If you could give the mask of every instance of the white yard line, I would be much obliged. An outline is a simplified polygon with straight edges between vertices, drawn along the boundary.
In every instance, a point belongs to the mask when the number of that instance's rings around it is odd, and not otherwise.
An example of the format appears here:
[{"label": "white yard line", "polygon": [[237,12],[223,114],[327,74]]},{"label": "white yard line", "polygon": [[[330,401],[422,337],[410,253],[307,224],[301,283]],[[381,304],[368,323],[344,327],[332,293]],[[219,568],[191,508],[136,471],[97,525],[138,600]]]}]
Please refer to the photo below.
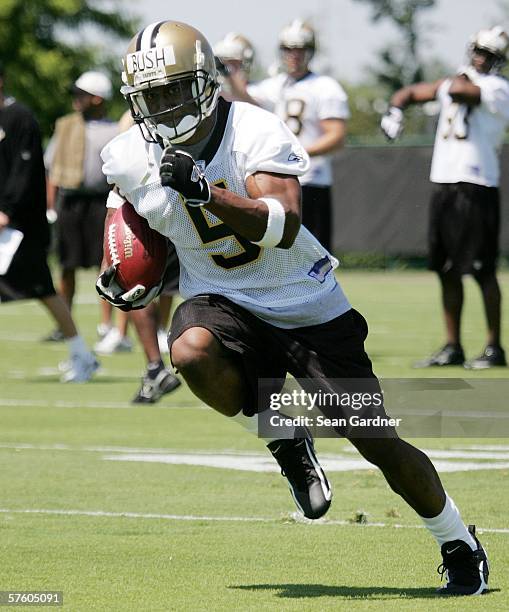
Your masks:
[{"label": "white yard line", "polygon": [[[135,448],[112,446],[71,446],[64,444],[32,444],[0,442],[0,449],[20,451],[53,451],[102,453],[101,459],[107,461],[115,461],[153,463],[255,472],[276,472],[280,470],[268,453],[210,449],[206,450]],[[491,451],[447,450],[423,449],[433,461],[438,471],[443,473],[488,470],[502,470],[509,469],[508,453]],[[338,451],[334,454],[322,454],[321,459],[325,470],[331,472],[348,472],[360,470],[371,470],[375,467],[357,453],[351,453],[338,446]]]},{"label": "white yard line", "polygon": [[[177,463],[204,465],[211,467],[213,462],[218,463],[217,467],[227,467],[231,470],[235,463],[248,460],[262,462],[267,458],[265,453],[224,450],[200,451],[191,451],[163,448],[137,448],[117,446],[71,446],[64,444],[0,443],[0,449],[13,450],[60,451],[104,453],[133,453],[129,460],[158,461]],[[357,525],[349,521],[322,519],[318,521],[309,521],[296,513],[286,517],[263,517],[178,515],[170,514],[126,512],[111,512],[99,510],[29,509],[16,509],[0,508],[0,514],[28,514],[70,516],[79,516],[187,521],[240,522],[256,522],[275,523],[285,520],[315,525],[359,526],[385,528],[422,529],[424,525],[410,525],[379,523],[368,523],[364,525]],[[434,452],[438,455],[449,454],[450,458],[473,458],[470,453],[480,459],[506,459],[508,449],[506,446],[475,445],[458,447],[449,451],[431,450],[426,451],[433,457]],[[348,458],[349,452],[347,457],[330,454],[323,455],[324,463],[331,463],[330,467],[334,472],[339,468],[332,464],[352,460]],[[487,533],[509,534],[509,528],[485,528],[478,531]],[[221,457],[228,459],[226,465]],[[125,456],[117,456],[125,461]],[[102,459],[111,459],[115,458],[111,456]]]},{"label": "white yard line", "polygon": [[[58,400],[48,400],[5,398],[0,398],[0,407],[27,407],[64,408],[74,409],[78,408],[123,409],[127,408],[138,409],[128,401],[122,402],[78,401]],[[165,410],[211,410],[203,405],[193,405],[171,406],[161,404],[159,407],[164,407]]]},{"label": "white yard line", "polygon": [[[227,449],[214,449],[206,450],[192,449],[158,448],[90,445],[82,446],[73,446],[59,443],[51,444],[39,444],[16,442],[11,443],[5,442],[0,442],[0,449],[29,450],[51,450],[98,452],[108,452],[150,454],[171,454],[176,453],[180,455],[199,456],[211,456],[232,455],[250,457],[254,456],[267,457],[266,452],[248,451],[239,451]],[[478,445],[454,447],[448,450],[436,449],[420,449],[433,458],[497,460],[501,461],[509,459],[509,446]],[[358,452],[354,447],[345,446],[340,449],[342,453],[359,456]],[[333,460],[339,458],[336,453],[320,453],[320,457],[325,460]],[[183,406],[170,409],[189,409],[189,407]],[[104,402],[103,406],[110,405]]]},{"label": "white yard line", "polygon": [[[285,517],[251,517],[235,516],[183,515],[151,513],[125,512],[114,512],[98,510],[31,509],[14,509],[0,508],[0,514],[29,514],[63,516],[74,516],[116,518],[150,519],[176,521],[195,521],[265,523],[279,523],[287,518],[288,522],[317,526],[347,526],[359,528],[369,528],[424,529],[424,525],[405,525],[401,524],[373,523],[356,524],[349,521],[320,519],[316,521],[306,519],[295,513]],[[478,528],[478,533],[509,534],[509,529],[503,528]]]},{"label": "white yard line", "polygon": [[[240,457],[244,456],[249,457],[254,456],[267,457],[266,453],[253,451],[239,451],[227,449],[193,450],[195,449],[151,448],[115,446],[96,446],[92,445],[80,446],[72,446],[65,444],[39,444],[15,442],[11,443],[0,442],[0,449],[31,450],[54,450],[100,452],[111,452],[141,454],[167,454],[178,453],[179,455],[200,456],[235,455]],[[463,446],[446,450],[438,449],[421,449],[432,458],[439,459],[480,459],[485,461],[494,460],[502,461],[509,459],[509,446],[474,445],[472,446]],[[340,449],[342,453],[359,456],[358,451],[354,447],[345,446]],[[325,460],[333,460],[339,458],[336,453],[320,453],[320,457]],[[170,410],[181,409],[203,409],[199,406],[183,406],[179,407],[171,407]],[[106,403],[100,404],[93,404],[94,407],[115,407],[114,403]],[[45,405],[42,401],[36,405]]]},{"label": "white yard line", "polygon": [[112,512],[97,510],[70,510],[48,509],[10,509],[0,508],[0,514],[38,514],[49,515],[72,516],[85,516],[98,517],[121,518],[158,519],[163,520],[192,521],[243,522],[272,522],[276,520],[262,517],[243,517],[233,516],[229,517],[215,516],[180,515],[149,513],[119,512]]}]

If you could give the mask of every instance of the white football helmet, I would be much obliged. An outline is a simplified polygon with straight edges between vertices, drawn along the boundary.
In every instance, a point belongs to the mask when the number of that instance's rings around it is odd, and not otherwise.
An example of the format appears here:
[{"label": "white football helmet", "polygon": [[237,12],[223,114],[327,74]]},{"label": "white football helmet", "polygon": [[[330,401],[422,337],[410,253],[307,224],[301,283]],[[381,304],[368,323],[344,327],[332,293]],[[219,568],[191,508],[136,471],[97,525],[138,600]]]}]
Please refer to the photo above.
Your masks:
[{"label": "white football helmet", "polygon": [[253,46],[247,38],[240,34],[234,32],[230,32],[214,46],[214,53],[222,62],[232,61],[232,60],[241,62],[241,69],[248,75],[254,60],[255,52]]},{"label": "white football helmet", "polygon": [[483,29],[476,33],[471,39],[469,47],[469,54],[471,57],[476,48],[486,51],[494,56],[495,60],[491,68],[492,72],[499,70],[502,65],[506,62],[509,48],[509,37],[505,30],[500,26],[495,26],[490,29]]},{"label": "white football helmet", "polygon": [[139,125],[145,139],[150,142],[156,142],[165,146],[169,143],[182,143],[191,138],[203,120],[210,116],[216,107],[219,93],[219,87],[213,51],[206,38],[196,29],[184,23],[173,21],[165,21],[151,24],[136,34],[131,41],[123,60],[123,67],[121,92],[129,104],[134,121]]},{"label": "white football helmet", "polygon": [[301,19],[295,19],[288,25],[281,30],[279,37],[279,43],[280,49],[289,48],[304,48],[310,52],[310,60],[316,49],[316,40],[315,33],[312,27]]}]

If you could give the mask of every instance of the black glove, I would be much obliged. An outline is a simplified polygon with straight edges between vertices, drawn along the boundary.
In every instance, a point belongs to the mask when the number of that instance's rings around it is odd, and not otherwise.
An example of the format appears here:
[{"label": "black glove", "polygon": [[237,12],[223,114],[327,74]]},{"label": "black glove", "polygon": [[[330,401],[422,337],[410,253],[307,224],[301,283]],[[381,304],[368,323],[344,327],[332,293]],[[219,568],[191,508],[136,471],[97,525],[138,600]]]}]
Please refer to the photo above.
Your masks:
[{"label": "black glove", "polygon": [[170,146],[164,149],[161,160],[160,171],[161,185],[169,187],[179,192],[191,206],[200,206],[210,201],[211,197],[210,185],[202,172],[195,162],[192,156],[185,152],[179,150],[175,151]]},{"label": "black glove", "polygon": [[115,280],[116,271],[116,267],[112,265],[101,273],[96,282],[96,289],[101,298],[107,301],[124,312],[143,308],[159,295],[162,289],[164,280],[164,276],[158,285],[147,291],[143,285],[138,285],[129,291],[125,291]]}]

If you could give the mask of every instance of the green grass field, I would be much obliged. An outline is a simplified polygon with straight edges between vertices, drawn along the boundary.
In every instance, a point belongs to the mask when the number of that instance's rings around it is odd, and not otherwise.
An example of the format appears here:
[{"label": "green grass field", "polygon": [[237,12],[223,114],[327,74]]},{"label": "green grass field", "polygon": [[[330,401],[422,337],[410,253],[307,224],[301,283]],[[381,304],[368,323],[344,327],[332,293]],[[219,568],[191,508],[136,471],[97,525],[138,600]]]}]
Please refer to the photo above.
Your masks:
[{"label": "green grass field", "polygon": [[[67,357],[64,345],[38,342],[52,325],[37,302],[6,304],[0,308],[0,488],[0,590],[63,590],[65,609],[76,611],[109,610],[381,610],[509,610],[509,441],[505,439],[420,439],[416,444],[429,450],[466,522],[476,522],[491,559],[491,592],[481,598],[437,599],[433,592],[440,582],[435,570],[441,560],[435,543],[419,525],[419,519],[387,486],[377,470],[358,465],[358,457],[345,441],[319,440],[316,446],[326,465],[357,460],[353,468],[328,472],[334,489],[334,503],[326,519],[311,525],[298,519],[284,480],[274,468],[262,443],[201,404],[184,386],[152,407],[132,407],[129,403],[143,371],[142,351],[101,358],[103,368],[91,383],[65,386],[58,382],[57,363]],[[383,377],[438,376],[436,371],[413,370],[410,364],[438,347],[442,341],[437,282],[426,272],[345,272],[340,278],[354,306],[364,313],[370,324],[369,350],[376,372]],[[467,281],[464,344],[470,358],[484,347],[484,321],[477,287]],[[81,275],[76,314],[88,342],[94,343],[97,313],[91,273]],[[507,377],[507,370],[474,373],[479,378]],[[465,370],[453,367],[439,376],[465,377]],[[360,510],[367,515],[367,525],[356,524],[354,517]],[[508,272],[500,280],[507,287]],[[509,339],[507,322],[503,339]]]}]

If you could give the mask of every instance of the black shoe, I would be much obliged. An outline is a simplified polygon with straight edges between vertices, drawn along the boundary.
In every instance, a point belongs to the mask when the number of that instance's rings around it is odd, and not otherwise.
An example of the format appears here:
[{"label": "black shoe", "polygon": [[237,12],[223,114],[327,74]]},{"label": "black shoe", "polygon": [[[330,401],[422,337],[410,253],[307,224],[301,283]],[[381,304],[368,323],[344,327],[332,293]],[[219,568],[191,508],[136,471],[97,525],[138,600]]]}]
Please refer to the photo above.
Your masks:
[{"label": "black shoe", "polygon": [[312,440],[307,438],[276,440],[268,444],[268,448],[280,466],[282,475],[287,478],[290,490],[297,506],[304,516],[310,519],[317,519],[324,515],[330,507],[332,495],[331,488],[315,454]]},{"label": "black shoe", "polygon": [[43,343],[44,342],[63,342],[65,338],[63,333],[59,328],[55,329],[46,336],[42,338]]},{"label": "black shoe", "polygon": [[447,344],[428,358],[415,363],[413,367],[417,368],[421,368],[437,366],[444,366],[463,365],[465,361],[464,351],[460,345]]},{"label": "black shoe", "polygon": [[465,363],[464,367],[468,369],[485,369],[496,366],[507,366],[504,348],[494,345],[487,345],[482,354],[475,358]]},{"label": "black shoe", "polygon": [[157,402],[162,396],[178,388],[181,384],[180,380],[167,370],[162,368],[154,378],[152,378],[147,374],[142,378],[141,386],[131,403],[135,404],[152,403]]},{"label": "black shoe", "polygon": [[477,550],[473,551],[467,543],[461,540],[456,540],[442,544],[441,551],[443,562],[436,571],[442,576],[446,573],[447,584],[436,592],[441,595],[478,595],[487,592],[488,588],[489,565],[486,553],[475,535],[475,526],[471,524],[468,528],[477,545]]}]

